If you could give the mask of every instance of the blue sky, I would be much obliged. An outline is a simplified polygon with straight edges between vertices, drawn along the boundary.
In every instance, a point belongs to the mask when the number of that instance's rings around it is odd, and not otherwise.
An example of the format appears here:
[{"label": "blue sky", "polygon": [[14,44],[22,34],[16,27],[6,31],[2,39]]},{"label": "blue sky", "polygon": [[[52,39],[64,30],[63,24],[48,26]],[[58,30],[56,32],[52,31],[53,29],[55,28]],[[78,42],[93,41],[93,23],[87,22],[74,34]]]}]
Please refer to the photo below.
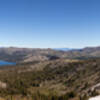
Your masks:
[{"label": "blue sky", "polygon": [[100,46],[100,0],[0,0],[0,46],[11,46],[24,47],[43,48],[56,48],[63,47],[76,48],[80,48],[88,46]]}]

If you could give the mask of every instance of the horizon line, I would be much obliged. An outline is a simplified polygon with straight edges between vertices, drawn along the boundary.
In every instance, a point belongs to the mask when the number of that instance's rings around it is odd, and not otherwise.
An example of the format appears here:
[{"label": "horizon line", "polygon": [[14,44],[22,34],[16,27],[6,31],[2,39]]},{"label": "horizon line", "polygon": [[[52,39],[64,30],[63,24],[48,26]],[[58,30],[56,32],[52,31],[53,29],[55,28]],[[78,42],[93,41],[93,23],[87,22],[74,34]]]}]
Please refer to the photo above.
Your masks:
[{"label": "horizon line", "polygon": [[76,48],[68,47],[34,47],[22,46],[0,46],[0,48],[23,48],[36,49],[61,49],[59,48],[66,49],[80,49],[89,48],[93,48],[100,47],[100,45],[96,46],[89,46],[79,47],[81,48],[77,47]]}]

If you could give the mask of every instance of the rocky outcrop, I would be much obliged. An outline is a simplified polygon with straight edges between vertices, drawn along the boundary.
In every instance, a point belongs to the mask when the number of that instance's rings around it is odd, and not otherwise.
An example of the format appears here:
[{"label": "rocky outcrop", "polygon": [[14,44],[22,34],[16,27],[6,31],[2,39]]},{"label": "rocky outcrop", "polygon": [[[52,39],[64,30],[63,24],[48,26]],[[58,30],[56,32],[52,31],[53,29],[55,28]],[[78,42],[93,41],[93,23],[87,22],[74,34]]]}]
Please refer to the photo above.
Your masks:
[{"label": "rocky outcrop", "polygon": [[7,88],[7,84],[3,82],[0,81],[0,88],[4,88],[2,89]]}]

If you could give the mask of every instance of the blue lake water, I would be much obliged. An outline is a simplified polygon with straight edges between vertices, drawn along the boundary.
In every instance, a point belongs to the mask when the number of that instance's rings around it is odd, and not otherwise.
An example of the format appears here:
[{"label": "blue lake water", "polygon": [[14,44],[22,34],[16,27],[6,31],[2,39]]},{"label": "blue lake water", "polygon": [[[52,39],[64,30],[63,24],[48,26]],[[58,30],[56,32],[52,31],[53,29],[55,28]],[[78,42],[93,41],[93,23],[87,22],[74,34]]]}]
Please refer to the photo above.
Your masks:
[{"label": "blue lake water", "polygon": [[17,63],[11,62],[9,62],[0,60],[0,66],[11,65],[15,65]]}]

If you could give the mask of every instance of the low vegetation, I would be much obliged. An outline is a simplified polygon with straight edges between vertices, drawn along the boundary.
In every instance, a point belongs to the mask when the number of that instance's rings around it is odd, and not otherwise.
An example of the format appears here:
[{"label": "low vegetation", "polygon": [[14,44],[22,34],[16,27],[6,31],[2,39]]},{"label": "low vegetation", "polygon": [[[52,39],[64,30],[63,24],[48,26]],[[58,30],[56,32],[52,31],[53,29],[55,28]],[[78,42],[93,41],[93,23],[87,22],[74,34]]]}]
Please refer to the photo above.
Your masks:
[{"label": "low vegetation", "polygon": [[57,60],[52,60],[40,62],[35,62],[20,64],[14,66],[10,66],[0,67],[0,94],[1,100],[44,100],[86,100],[89,98],[87,97],[98,95],[100,92],[98,88],[93,88],[96,84],[100,83],[100,59],[82,60],[75,60],[70,61],[65,59],[59,59]]}]

